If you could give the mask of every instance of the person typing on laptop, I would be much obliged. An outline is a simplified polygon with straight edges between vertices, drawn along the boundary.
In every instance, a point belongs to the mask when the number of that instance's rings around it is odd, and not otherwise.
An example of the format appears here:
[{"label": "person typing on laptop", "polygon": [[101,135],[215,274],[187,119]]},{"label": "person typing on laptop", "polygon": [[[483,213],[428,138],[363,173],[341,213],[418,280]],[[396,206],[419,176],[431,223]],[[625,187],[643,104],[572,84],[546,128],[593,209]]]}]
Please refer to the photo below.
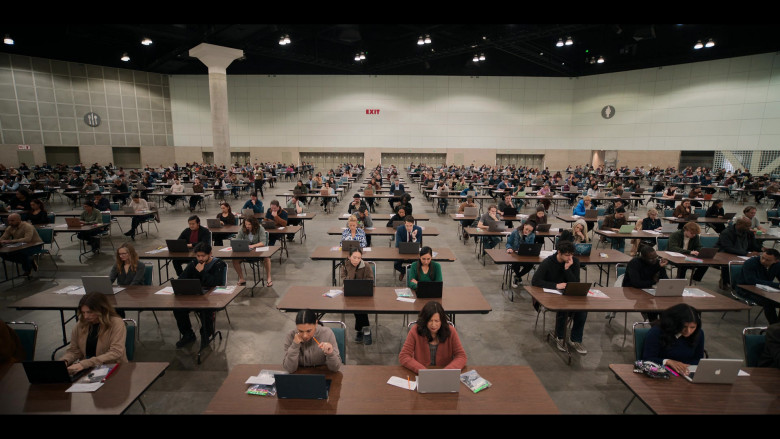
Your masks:
[{"label": "person typing on laptop", "polygon": [[335,336],[331,329],[320,324],[312,310],[306,309],[298,311],[295,320],[296,328],[287,334],[284,344],[284,356],[282,366],[288,373],[294,373],[301,367],[312,367],[326,365],[330,371],[339,371],[341,364],[341,360]]},{"label": "person typing on laptop", "polygon": [[[510,208],[510,212],[516,215],[518,210],[516,206],[512,200],[512,196],[511,192],[505,192],[503,201],[499,202],[497,209],[498,213],[502,216],[509,215],[504,213]],[[512,220],[506,220],[505,224],[508,228],[512,227]]]},{"label": "person typing on laptop", "polygon": [[[257,218],[253,217],[246,217],[235,239],[240,240],[248,240],[250,251],[252,251],[256,248],[266,246],[268,241],[268,233],[260,224]],[[245,260],[239,259],[233,259],[232,263],[235,270],[238,275],[238,286],[246,285],[246,281],[244,275],[241,265]],[[266,284],[267,288],[273,286],[271,275],[271,259],[268,257],[262,259],[267,277]]]},{"label": "person typing on laptop", "polygon": [[424,305],[418,316],[417,322],[409,331],[405,342],[399,354],[399,363],[414,373],[433,366],[445,369],[462,369],[466,366],[467,356],[462,346],[456,329],[448,323],[448,318],[441,304],[435,301],[430,301]]},{"label": "person typing on laptop", "polygon": [[139,256],[131,243],[123,243],[117,250],[115,264],[112,265],[109,276],[112,283],[116,281],[118,285],[122,286],[131,285],[144,285],[144,279],[145,264],[139,260]]},{"label": "person typing on laptop", "polygon": [[431,248],[427,246],[420,248],[420,256],[419,260],[412,263],[409,269],[409,275],[407,279],[407,286],[411,289],[417,290],[418,282],[422,281],[435,282],[443,282],[443,279],[441,265],[437,262],[433,261],[433,252]]},{"label": "person typing on laptop", "polygon": [[[667,279],[666,268],[668,260],[658,257],[657,253],[653,247],[645,245],[641,245],[637,255],[627,265],[622,285],[624,287],[633,287],[642,289],[647,288],[652,288],[657,284],[660,279]],[[658,313],[642,313],[643,317],[648,321],[652,321],[658,318]]]},{"label": "person typing on laptop", "polygon": [[697,365],[704,356],[704,346],[705,338],[701,326],[701,321],[699,312],[691,306],[686,304],[677,304],[663,311],[659,320],[648,332],[645,339],[642,357],[642,361],[650,361],[668,368],[679,374],[689,375],[689,365]]},{"label": "person typing on laptop", "polygon": [[[567,240],[561,240],[558,244],[556,253],[548,257],[540,263],[532,279],[532,286],[562,290],[566,288],[567,282],[580,282],[580,262],[574,255],[575,249],[574,244]],[[588,353],[582,343],[584,328],[587,317],[587,312],[557,312],[555,330],[550,335],[554,337],[558,350],[566,352],[564,337],[566,330],[567,320],[570,316],[574,320],[568,344],[579,353],[584,355]],[[539,307],[536,302],[534,307]]]},{"label": "person typing on laptop", "polygon": [[[512,231],[507,240],[506,247],[506,252],[509,254],[516,253],[520,244],[534,244],[536,239],[535,233],[536,225],[534,221],[529,220]],[[535,264],[533,263],[512,263],[512,269],[515,275],[515,281],[511,283],[513,288],[520,284],[522,277],[531,271]]]},{"label": "person typing on laptop", "polygon": [[[202,287],[209,288],[225,284],[227,265],[222,259],[212,257],[212,248],[209,243],[201,242],[196,245],[194,249],[196,260],[189,263],[178,279],[199,279]],[[177,309],[173,311],[179,330],[182,338],[175,344],[178,349],[196,341],[189,316],[190,309]],[[201,347],[207,346],[215,328],[215,310],[199,310],[198,312],[202,326],[200,330],[201,340]]]},{"label": "person typing on laptop", "polygon": [[358,227],[358,220],[355,215],[351,215],[347,221],[348,226],[343,232],[341,238],[341,242],[346,241],[344,240],[358,241],[361,248],[365,248],[367,245],[366,235],[364,230]]},{"label": "person typing on laptop", "polygon": [[[344,261],[340,269],[340,275],[342,282],[347,279],[358,279],[365,280],[374,278],[372,268],[362,260],[362,248],[356,248],[351,251],[348,258]],[[363,343],[363,328],[370,325],[368,314],[364,313],[355,313],[355,330],[356,332],[355,343]]]},{"label": "person typing on laptop", "polygon": [[[281,208],[278,200],[275,199],[271,201],[269,208],[266,212],[265,217],[266,219],[274,221],[277,227],[283,227],[287,226],[287,222],[288,218],[287,212]],[[277,239],[276,235],[269,234],[269,245],[275,245]]]},{"label": "person typing on laptop", "polygon": [[80,300],[78,306],[79,317],[78,322],[72,331],[70,344],[60,360],[64,361],[70,374],[75,374],[85,369],[108,363],[124,363],[128,362],[125,349],[126,335],[126,326],[104,294],[94,292],[85,295]]},{"label": "person typing on laptop", "polygon": [[[8,216],[7,220],[8,226],[0,237],[0,244],[5,245],[19,243],[23,243],[34,244],[43,242],[36,229],[31,223],[22,221],[20,214],[13,213]],[[34,261],[33,256],[40,250],[40,246],[36,246],[4,254],[3,258],[10,261],[18,263],[22,265],[23,272],[22,276],[30,277],[33,269],[37,270],[37,265]]]},{"label": "person typing on laptop", "polygon": [[[697,223],[692,221],[685,224],[682,229],[671,234],[669,238],[668,251],[681,253],[695,257],[699,255],[699,251],[702,247],[700,240],[700,236],[701,228]],[[692,279],[699,283],[701,281],[708,268],[707,266],[702,266],[695,268]],[[677,271],[676,279],[684,279],[687,273],[688,267],[680,266]]]},{"label": "person typing on laptop", "polygon": [[[489,205],[487,213],[483,214],[478,223],[477,228],[485,230],[489,230],[491,224],[496,224],[499,220],[499,218],[496,205]],[[500,241],[500,237],[496,236],[483,236],[483,247],[485,250],[494,248]]]},{"label": "person typing on laptop", "polygon": [[[188,218],[188,227],[182,231],[177,239],[186,241],[188,249],[199,243],[205,243],[210,245],[211,241],[211,232],[206,228],[201,226],[200,218],[196,215],[193,215]],[[185,263],[189,263],[190,259],[173,259],[171,263],[173,265],[177,275],[181,276],[183,271],[181,266]]]},{"label": "person typing on laptop", "polygon": [[[103,224],[103,217],[101,212],[97,210],[95,204],[91,201],[86,201],[84,204],[84,210],[80,215],[79,219],[84,224]],[[95,253],[99,251],[99,245],[100,243],[99,238],[95,238],[95,236],[102,232],[103,228],[98,228],[88,231],[78,232],[77,237],[81,240],[87,241],[91,247],[92,252]]]},{"label": "person typing on laptop", "polygon": [[[423,239],[423,233],[421,227],[415,225],[415,220],[411,215],[407,215],[404,219],[404,225],[398,227],[396,231],[395,240],[396,249],[403,242],[418,242],[422,247]],[[405,273],[402,260],[398,260],[394,262],[394,269],[400,273],[399,280],[403,280]]]}]

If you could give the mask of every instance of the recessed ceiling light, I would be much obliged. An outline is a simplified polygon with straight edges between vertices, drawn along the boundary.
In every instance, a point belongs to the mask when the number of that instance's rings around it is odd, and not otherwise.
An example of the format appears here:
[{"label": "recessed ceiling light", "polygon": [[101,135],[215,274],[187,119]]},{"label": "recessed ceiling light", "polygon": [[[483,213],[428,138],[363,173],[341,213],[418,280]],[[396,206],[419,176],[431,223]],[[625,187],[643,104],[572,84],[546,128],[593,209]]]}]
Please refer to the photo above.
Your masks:
[{"label": "recessed ceiling light", "polygon": [[126,51],[122,56],[121,59],[122,61],[127,62],[131,59],[130,58]]},{"label": "recessed ceiling light", "polygon": [[694,46],[692,47],[695,49],[700,49],[704,46],[703,45],[701,41],[702,40],[698,40]]},{"label": "recessed ceiling light", "polygon": [[149,38],[144,38],[141,43],[143,45],[148,46],[152,44],[154,42]]},{"label": "recessed ceiling light", "polygon": [[705,45],[706,48],[710,48],[715,46],[715,44],[712,38],[711,37]]},{"label": "recessed ceiling light", "polygon": [[9,34],[5,34],[3,42],[7,45],[12,45],[14,44],[14,40],[11,38]]}]

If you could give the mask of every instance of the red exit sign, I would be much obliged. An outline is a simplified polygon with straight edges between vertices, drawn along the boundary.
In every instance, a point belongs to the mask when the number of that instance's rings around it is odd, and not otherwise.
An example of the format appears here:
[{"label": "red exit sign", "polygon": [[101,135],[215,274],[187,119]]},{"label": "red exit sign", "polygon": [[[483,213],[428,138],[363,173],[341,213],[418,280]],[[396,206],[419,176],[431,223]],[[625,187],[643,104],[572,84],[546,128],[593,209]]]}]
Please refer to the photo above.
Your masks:
[{"label": "red exit sign", "polygon": [[379,109],[366,109],[366,114],[371,115],[378,115],[380,111]]}]

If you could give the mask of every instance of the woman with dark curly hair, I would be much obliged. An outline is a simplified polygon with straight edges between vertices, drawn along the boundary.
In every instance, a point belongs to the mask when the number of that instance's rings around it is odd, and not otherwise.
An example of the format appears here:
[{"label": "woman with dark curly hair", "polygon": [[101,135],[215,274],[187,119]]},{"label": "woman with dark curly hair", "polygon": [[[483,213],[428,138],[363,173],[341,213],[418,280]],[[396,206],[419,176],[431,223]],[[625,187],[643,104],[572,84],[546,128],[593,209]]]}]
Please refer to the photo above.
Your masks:
[{"label": "woman with dark curly hair", "polygon": [[697,365],[704,354],[704,346],[705,338],[702,330],[699,312],[691,306],[686,304],[678,304],[663,311],[658,324],[650,329],[646,337],[643,351],[642,360],[649,361],[664,365],[676,372],[688,376],[688,365]]}]

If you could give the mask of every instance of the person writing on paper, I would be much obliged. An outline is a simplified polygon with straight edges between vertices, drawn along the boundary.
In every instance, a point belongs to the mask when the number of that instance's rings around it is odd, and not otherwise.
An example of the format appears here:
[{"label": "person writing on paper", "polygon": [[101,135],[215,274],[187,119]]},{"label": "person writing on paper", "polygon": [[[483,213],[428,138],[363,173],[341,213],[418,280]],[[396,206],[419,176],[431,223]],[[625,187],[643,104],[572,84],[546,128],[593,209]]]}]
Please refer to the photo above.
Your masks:
[{"label": "person writing on paper", "polygon": [[463,369],[467,361],[467,356],[462,346],[457,332],[454,326],[449,325],[447,316],[441,304],[435,301],[427,302],[420,312],[415,326],[410,329],[405,342],[399,354],[400,364],[415,373],[433,366],[445,369]]},{"label": "person writing on paper", "polygon": [[61,360],[65,362],[70,374],[78,373],[84,369],[108,363],[128,363],[125,349],[126,335],[125,324],[108,301],[107,296],[101,293],[94,292],[85,295],[80,300],[78,306],[80,317],[72,331],[70,344]]},{"label": "person writing on paper", "polygon": [[642,356],[642,361],[650,361],[668,368],[681,375],[689,375],[688,365],[698,365],[700,359],[704,357],[704,346],[705,338],[701,326],[701,320],[698,311],[690,305],[684,304],[677,304],[663,311],[659,322],[648,331],[645,341]]},{"label": "person writing on paper", "polygon": [[[669,251],[697,257],[702,247],[700,240],[701,227],[695,222],[692,221],[685,224],[682,229],[675,232],[670,235],[667,250]],[[701,281],[708,268],[706,265],[695,268],[692,279],[697,282]],[[688,267],[680,266],[677,271],[676,279],[684,279],[687,273]]]},{"label": "person writing on paper", "polygon": [[416,290],[419,281],[426,281],[443,282],[441,265],[433,260],[433,252],[431,248],[427,246],[425,246],[420,249],[420,256],[419,260],[412,263],[409,269],[409,275],[407,281],[407,286],[411,289]]},{"label": "person writing on paper", "polygon": [[[567,240],[560,240],[557,247],[557,252],[543,260],[539,265],[532,279],[532,285],[538,287],[561,290],[565,289],[568,282],[580,282],[580,262],[574,255],[575,249],[574,244]],[[588,352],[582,344],[584,328],[587,317],[587,312],[557,312],[554,332],[550,334],[555,340],[558,349],[565,352],[566,348],[564,338],[568,316],[574,320],[568,344],[579,353],[584,355]],[[536,309],[538,304],[534,303]]]},{"label": "person writing on paper", "polygon": [[298,312],[295,320],[296,328],[288,333],[284,343],[284,357],[282,365],[287,372],[294,373],[300,367],[311,367],[326,365],[330,371],[339,371],[341,364],[341,360],[335,336],[331,329],[322,325],[317,319],[313,311],[309,309],[305,309]]},{"label": "person writing on paper", "polygon": [[[374,279],[373,270],[362,258],[363,253],[362,248],[358,248],[351,251],[348,258],[344,261],[341,267],[340,272],[342,283],[346,279]],[[356,335],[355,340],[356,343],[363,343],[363,329],[370,325],[368,314],[364,313],[356,313],[355,316],[356,321],[355,326]]]},{"label": "person writing on paper", "polygon": [[[260,224],[257,218],[253,217],[246,217],[235,239],[240,240],[248,240],[250,251],[255,251],[254,249],[268,245],[268,233]],[[238,259],[233,259],[232,264],[238,276],[238,286],[247,285],[242,268],[242,263],[248,260]],[[269,257],[265,257],[263,261],[267,277],[266,286],[270,288],[273,284],[271,277],[271,261]]]},{"label": "person writing on paper", "polygon": [[366,236],[364,230],[358,227],[358,221],[356,215],[351,215],[348,220],[348,227],[343,231],[341,239],[342,242],[346,240],[356,241],[360,241],[360,247],[363,248],[367,247]]}]

